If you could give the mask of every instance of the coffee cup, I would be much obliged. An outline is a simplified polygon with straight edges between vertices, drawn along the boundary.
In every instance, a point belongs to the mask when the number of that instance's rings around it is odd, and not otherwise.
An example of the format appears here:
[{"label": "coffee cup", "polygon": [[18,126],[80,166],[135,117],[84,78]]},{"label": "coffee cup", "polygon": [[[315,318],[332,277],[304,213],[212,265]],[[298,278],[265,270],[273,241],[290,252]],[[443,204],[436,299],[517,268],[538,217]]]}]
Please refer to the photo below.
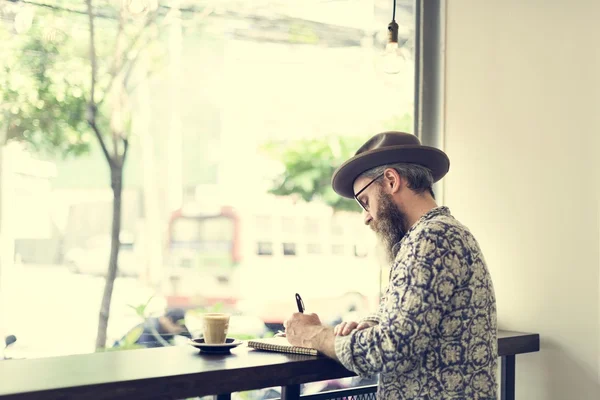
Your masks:
[{"label": "coffee cup", "polygon": [[203,315],[203,328],[204,342],[208,344],[220,344],[225,343],[227,336],[229,325],[230,316],[228,314],[218,313],[208,313]]}]

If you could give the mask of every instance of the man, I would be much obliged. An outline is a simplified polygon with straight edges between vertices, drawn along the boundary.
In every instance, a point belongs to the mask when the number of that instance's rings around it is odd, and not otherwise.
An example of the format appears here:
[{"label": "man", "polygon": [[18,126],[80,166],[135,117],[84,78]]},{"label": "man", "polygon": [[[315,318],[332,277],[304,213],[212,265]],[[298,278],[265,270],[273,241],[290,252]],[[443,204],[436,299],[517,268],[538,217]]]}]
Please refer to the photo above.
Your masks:
[{"label": "man", "polygon": [[449,170],[449,158],[440,150],[422,145],[414,135],[398,132],[385,132],[375,136],[365,143],[354,156],[335,171],[332,181],[333,189],[342,196],[356,199],[364,211],[364,221],[385,245],[392,266],[388,288],[380,303],[378,314],[357,322],[342,323],[333,329],[322,325],[317,315],[295,313],[285,324],[288,341],[294,345],[312,347],[342,363],[345,367],[361,376],[380,374],[377,398],[382,399],[496,399],[497,331],[494,289],[480,248],[469,230],[452,217],[448,208],[437,206],[432,189],[433,183],[441,179]]},{"label": "man", "polygon": [[[135,330],[134,335],[139,335],[132,344],[139,345],[148,348],[171,346],[175,335],[180,335],[191,339],[191,335],[185,324],[185,310],[178,308],[167,311],[164,316],[156,317],[150,317],[145,320],[143,324],[138,325],[130,330],[131,333]],[[125,343],[129,333],[113,346],[117,347]]]}]

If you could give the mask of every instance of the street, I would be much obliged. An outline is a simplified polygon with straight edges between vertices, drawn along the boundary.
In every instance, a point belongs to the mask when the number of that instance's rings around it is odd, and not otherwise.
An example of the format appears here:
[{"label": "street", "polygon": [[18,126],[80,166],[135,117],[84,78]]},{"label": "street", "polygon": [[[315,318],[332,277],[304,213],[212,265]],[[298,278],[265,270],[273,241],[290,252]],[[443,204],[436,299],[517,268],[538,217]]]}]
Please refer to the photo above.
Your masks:
[{"label": "street", "polygon": [[[23,265],[16,265],[13,271],[6,277],[2,295],[5,313],[2,323],[3,334],[16,334],[17,341],[11,350],[14,357],[43,357],[93,352],[95,348],[95,342],[100,305],[104,286],[104,278],[71,273],[64,266],[48,265],[41,266]],[[128,305],[136,306],[143,304],[155,294],[152,289],[146,287],[133,278],[117,278],[114,287],[108,331],[107,345],[110,346],[132,327],[142,321]],[[156,295],[148,306],[152,312],[161,312],[165,306],[165,300]]]}]

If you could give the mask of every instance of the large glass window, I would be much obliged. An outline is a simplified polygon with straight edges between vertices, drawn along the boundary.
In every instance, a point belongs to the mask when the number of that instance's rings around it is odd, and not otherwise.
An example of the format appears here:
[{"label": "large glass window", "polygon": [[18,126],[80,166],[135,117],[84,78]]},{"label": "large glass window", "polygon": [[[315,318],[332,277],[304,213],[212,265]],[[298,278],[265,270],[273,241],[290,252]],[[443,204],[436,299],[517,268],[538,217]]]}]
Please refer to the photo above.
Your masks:
[{"label": "large glass window", "polygon": [[[194,315],[207,310],[225,310],[240,319],[231,335],[266,336],[293,311],[293,293],[301,292],[306,304],[326,321],[337,321],[357,309],[345,301],[347,293],[360,293],[374,310],[379,294],[379,265],[368,233],[358,242],[355,233],[366,230],[356,203],[335,197],[330,188],[331,173],[371,135],[386,130],[412,131],[414,65],[413,54],[414,19],[412,1],[397,1],[396,19],[400,27],[398,52],[384,55],[392,0],[307,0],[299,2],[280,0],[163,1],[159,0],[91,1],[91,11],[85,1],[45,0],[22,2],[0,0],[0,155],[0,333],[17,335],[17,342],[9,349],[15,357],[39,357],[95,351],[99,347],[137,347],[123,340],[133,327],[179,306]],[[120,241],[114,289],[111,299],[107,332],[98,341],[98,319],[115,239]],[[384,72],[392,56],[397,73]],[[94,46],[89,45],[92,20]]]}]

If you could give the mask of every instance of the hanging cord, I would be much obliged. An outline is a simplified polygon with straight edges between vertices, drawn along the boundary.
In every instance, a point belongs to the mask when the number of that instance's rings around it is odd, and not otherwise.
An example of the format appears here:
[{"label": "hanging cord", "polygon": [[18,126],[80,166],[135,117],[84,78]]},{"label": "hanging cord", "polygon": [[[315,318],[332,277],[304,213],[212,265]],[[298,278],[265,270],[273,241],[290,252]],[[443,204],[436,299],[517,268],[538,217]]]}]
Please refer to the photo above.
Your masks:
[{"label": "hanging cord", "polygon": [[392,20],[389,24],[388,27],[388,43],[398,42],[398,25],[395,20],[396,8],[396,0],[393,0],[393,13]]}]

